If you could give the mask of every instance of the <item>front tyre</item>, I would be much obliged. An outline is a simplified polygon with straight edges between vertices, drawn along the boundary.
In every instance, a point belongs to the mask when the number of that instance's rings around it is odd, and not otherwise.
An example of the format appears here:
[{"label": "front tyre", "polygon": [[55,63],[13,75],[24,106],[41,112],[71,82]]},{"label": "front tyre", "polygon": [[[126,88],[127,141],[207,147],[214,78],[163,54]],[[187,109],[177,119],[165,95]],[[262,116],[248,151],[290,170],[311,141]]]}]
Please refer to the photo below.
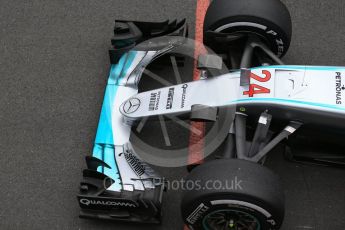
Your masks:
[{"label": "front tyre", "polygon": [[[254,35],[260,38],[278,57],[282,57],[287,52],[291,40],[292,26],[290,14],[286,6],[279,0],[213,0],[207,12],[204,23],[205,44],[213,49],[218,43],[217,39],[208,39],[208,32],[226,35],[228,40],[231,44],[231,37],[242,36],[249,36]],[[223,48],[223,52],[227,52],[227,48]]]},{"label": "front tyre", "polygon": [[242,160],[232,159],[222,159],[206,163],[194,169],[186,179],[186,187],[183,193],[181,208],[183,219],[190,229],[199,230],[264,230],[279,229],[282,223],[284,215],[284,193],[278,176],[268,169],[258,164]]}]

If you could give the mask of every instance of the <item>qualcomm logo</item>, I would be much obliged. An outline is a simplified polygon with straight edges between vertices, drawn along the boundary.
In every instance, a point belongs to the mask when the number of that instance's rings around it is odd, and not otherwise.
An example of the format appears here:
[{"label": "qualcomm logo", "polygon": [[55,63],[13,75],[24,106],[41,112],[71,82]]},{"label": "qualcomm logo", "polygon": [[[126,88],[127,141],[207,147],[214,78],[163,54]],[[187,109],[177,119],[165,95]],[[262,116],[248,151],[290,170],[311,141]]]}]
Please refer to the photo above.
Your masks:
[{"label": "qualcomm logo", "polygon": [[84,199],[80,199],[80,203],[86,205],[86,206],[93,205],[113,206],[130,207],[136,208],[136,205],[131,203],[119,201],[107,201],[95,200],[91,200],[83,198]]},{"label": "qualcomm logo", "polygon": [[127,100],[123,106],[123,110],[126,114],[130,114],[135,112],[136,111],[137,111],[140,106],[141,103],[139,99],[137,98],[132,98],[128,100]]}]

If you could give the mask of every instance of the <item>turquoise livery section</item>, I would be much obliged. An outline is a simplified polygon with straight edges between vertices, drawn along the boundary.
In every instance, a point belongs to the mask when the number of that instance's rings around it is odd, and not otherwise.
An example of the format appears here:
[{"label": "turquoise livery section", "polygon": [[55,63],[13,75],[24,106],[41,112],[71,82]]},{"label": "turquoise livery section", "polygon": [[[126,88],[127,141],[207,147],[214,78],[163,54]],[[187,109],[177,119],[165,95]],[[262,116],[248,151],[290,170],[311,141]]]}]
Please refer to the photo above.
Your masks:
[{"label": "turquoise livery section", "polygon": [[305,105],[317,107],[321,107],[331,109],[337,110],[341,110],[345,111],[345,107],[341,106],[325,104],[311,102],[305,101],[291,100],[275,98],[250,98],[248,99],[241,99],[233,101],[233,103],[237,104],[239,103],[243,103],[247,102],[248,103],[255,102],[270,103],[274,103],[289,104],[294,106],[301,105]]},{"label": "turquoise livery section", "polygon": [[308,70],[327,71],[335,71],[344,70],[344,67],[336,66],[312,66],[294,65],[274,65],[270,66],[262,66],[250,68],[253,70],[258,69],[267,69],[284,70]]},{"label": "turquoise livery section", "polygon": [[132,62],[136,55],[136,51],[132,51],[123,55],[118,64],[114,65],[111,65],[108,83],[106,87],[105,94],[100,116],[93,152],[92,156],[101,160],[109,166],[110,168],[103,166],[98,166],[97,171],[104,174],[115,181],[111,187],[118,190],[122,188],[120,175],[118,167],[116,163],[115,155],[114,140],[116,134],[116,130],[113,130],[112,126],[113,108],[114,102],[117,95],[120,81],[123,77],[127,75],[128,70],[131,66]]},{"label": "turquoise livery section", "polygon": [[98,128],[95,141],[96,144],[107,144],[114,145],[114,136],[112,128],[112,114],[113,104],[116,97],[119,85],[119,81],[125,76],[126,76],[127,72],[131,65],[136,55],[136,51],[131,51],[131,52],[124,54],[117,65],[111,65],[109,77],[107,87],[106,87],[104,99],[100,117]]},{"label": "turquoise livery section", "polygon": [[95,142],[97,144],[108,144],[112,145],[114,144],[113,137],[113,132],[111,122],[112,124],[112,107],[117,90],[118,86],[116,85],[107,85],[106,89],[102,108],[99,122]]},{"label": "turquoise livery section", "polygon": [[111,65],[111,68],[109,77],[108,81],[108,85],[119,85],[121,79],[122,80],[128,73],[130,68],[134,66],[132,66],[133,61],[137,55],[138,52],[136,51],[131,51],[129,52],[124,54],[116,65]]}]

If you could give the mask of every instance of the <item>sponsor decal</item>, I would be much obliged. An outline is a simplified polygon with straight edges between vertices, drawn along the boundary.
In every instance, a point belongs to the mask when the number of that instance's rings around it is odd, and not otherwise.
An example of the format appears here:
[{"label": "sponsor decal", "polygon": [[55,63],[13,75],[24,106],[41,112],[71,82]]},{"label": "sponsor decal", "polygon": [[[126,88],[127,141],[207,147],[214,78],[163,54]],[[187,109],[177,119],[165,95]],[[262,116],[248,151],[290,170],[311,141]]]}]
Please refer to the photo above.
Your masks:
[{"label": "sponsor decal", "polygon": [[284,44],[282,39],[280,38],[281,39],[276,39],[276,42],[278,46],[278,51],[277,55],[280,56],[283,54],[284,50]]},{"label": "sponsor decal", "polygon": [[167,109],[171,109],[173,104],[174,94],[174,92],[175,88],[169,88],[167,101],[166,108]]},{"label": "sponsor decal", "polygon": [[87,206],[92,205],[110,206],[123,207],[134,207],[132,208],[138,207],[135,204],[127,202],[121,201],[114,201],[106,200],[108,201],[102,200],[97,200],[82,198],[81,200],[80,198],[80,203]]},{"label": "sponsor decal", "polygon": [[278,51],[277,56],[281,56],[284,52],[284,43],[282,39],[282,38],[277,37],[278,35],[278,33],[272,30],[270,30],[265,33],[270,34],[276,37],[275,41],[277,45],[278,49]]},{"label": "sponsor decal", "polygon": [[183,90],[182,95],[181,108],[184,108],[185,106],[186,95],[187,93],[188,84],[184,84],[183,86],[182,84],[182,88]]},{"label": "sponsor decal", "polygon": [[159,92],[155,92],[151,93],[150,98],[149,107],[149,111],[151,111],[158,110],[159,106],[160,97],[161,93],[161,91],[157,91]]},{"label": "sponsor decal", "polygon": [[127,100],[124,105],[123,108],[124,113],[129,114],[133,113],[139,109],[141,103],[139,99],[137,98],[132,98],[128,100]]},{"label": "sponsor decal", "polygon": [[190,224],[194,224],[208,209],[209,211],[209,207],[207,206],[202,203],[187,217],[186,221],[187,220]]},{"label": "sponsor decal", "polygon": [[336,96],[336,104],[340,105],[341,103],[342,105],[342,95],[344,89],[345,91],[345,86],[343,85],[342,84],[342,77],[340,72],[336,72],[335,80]]}]

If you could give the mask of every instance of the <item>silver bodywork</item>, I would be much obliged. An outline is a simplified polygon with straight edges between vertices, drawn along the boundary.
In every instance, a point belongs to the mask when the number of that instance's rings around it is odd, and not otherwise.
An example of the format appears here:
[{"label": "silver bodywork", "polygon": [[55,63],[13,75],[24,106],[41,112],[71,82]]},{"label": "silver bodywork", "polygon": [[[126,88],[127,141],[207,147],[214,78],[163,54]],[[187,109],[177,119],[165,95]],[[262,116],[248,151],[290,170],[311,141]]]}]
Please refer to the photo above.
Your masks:
[{"label": "silver bodywork", "polygon": [[[94,156],[108,164],[110,168],[100,166],[98,170],[116,181],[107,190],[114,191],[127,191],[142,190],[155,187],[155,181],[160,178],[148,165],[141,161],[130,143],[131,126],[137,121],[143,118],[161,115],[177,115],[190,113],[193,105],[204,105],[210,107],[239,107],[250,112],[259,114],[267,109],[274,110],[283,119],[294,119],[298,117],[306,124],[318,121],[334,114],[340,120],[345,114],[344,87],[342,82],[345,71],[344,67],[283,66],[266,66],[254,68],[246,71],[250,73],[248,84],[243,85],[241,79],[245,77],[241,71],[232,72],[224,75],[158,89],[138,94],[138,84],[145,68],[153,60],[177,46],[177,43],[172,43],[157,51],[130,51],[128,55],[122,58],[117,66],[113,66],[109,79],[107,88],[113,92],[105,95],[110,98],[108,103],[104,103],[100,123],[95,143]],[[112,133],[111,137],[103,136],[110,132]],[[105,150],[99,150],[105,146]],[[313,117],[313,113],[318,115]]]}]

